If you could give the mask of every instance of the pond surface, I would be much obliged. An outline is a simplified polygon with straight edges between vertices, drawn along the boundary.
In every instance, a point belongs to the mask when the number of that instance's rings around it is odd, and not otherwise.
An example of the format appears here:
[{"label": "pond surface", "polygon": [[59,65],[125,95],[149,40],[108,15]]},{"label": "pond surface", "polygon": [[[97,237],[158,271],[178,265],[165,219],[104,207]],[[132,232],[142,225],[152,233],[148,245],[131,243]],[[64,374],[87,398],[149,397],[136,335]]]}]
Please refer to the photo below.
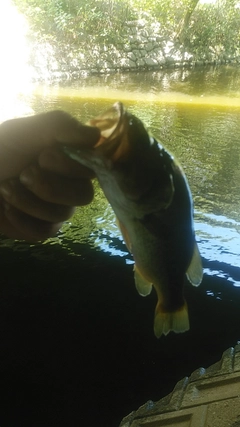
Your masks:
[{"label": "pond surface", "polygon": [[30,420],[32,426],[79,425],[80,421],[86,426],[117,426],[122,417],[150,399],[158,400],[171,391],[176,382],[201,366],[206,367],[217,361],[229,346],[234,346],[240,337],[240,261],[240,167],[240,68],[226,67],[95,77],[88,77],[78,81],[49,86],[33,85],[19,94],[15,91],[7,100],[0,103],[0,120],[19,115],[59,108],[66,110],[84,122],[105,109],[118,100],[123,101],[129,110],[140,118],[149,130],[180,162],[187,176],[192,192],[195,208],[195,228],[205,273],[202,285],[197,290],[186,284],[186,296],[189,306],[191,331],[180,335],[171,334],[158,340],[153,335],[153,316],[156,299],[154,293],[146,298],[140,298],[134,287],[131,257],[128,253],[116,226],[113,214],[96,183],[94,202],[89,206],[79,209],[70,222],[65,224],[57,237],[39,245],[30,245],[1,237],[0,250],[3,262],[0,307],[0,327],[2,347],[2,376],[6,392],[4,402],[17,402],[15,411],[6,409],[5,426],[26,425],[26,420]]}]

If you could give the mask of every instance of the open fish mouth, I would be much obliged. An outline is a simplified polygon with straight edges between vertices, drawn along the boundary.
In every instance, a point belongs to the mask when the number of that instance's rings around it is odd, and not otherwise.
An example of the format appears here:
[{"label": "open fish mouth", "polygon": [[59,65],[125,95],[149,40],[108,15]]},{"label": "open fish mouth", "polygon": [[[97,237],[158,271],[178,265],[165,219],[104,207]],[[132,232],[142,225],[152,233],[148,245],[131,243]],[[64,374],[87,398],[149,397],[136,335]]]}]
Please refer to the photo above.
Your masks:
[{"label": "open fish mouth", "polygon": [[98,154],[101,153],[107,158],[114,162],[120,159],[124,159],[130,155],[132,150],[131,137],[129,137],[133,123],[133,117],[137,121],[139,120],[128,113],[121,102],[116,102],[111,108],[99,116],[90,120],[87,124],[88,125],[99,128],[101,136],[94,148]]},{"label": "open fish mouth", "polygon": [[[116,132],[122,132],[118,129],[121,123],[121,120],[124,114],[124,108],[122,103],[118,102],[116,102],[113,106],[104,113],[97,117],[92,119],[86,123],[87,125],[96,127],[100,130],[101,134],[101,137],[106,138],[114,138],[115,131]],[[99,142],[94,146],[96,147],[99,143]]]},{"label": "open fish mouth", "polygon": [[72,158],[92,169],[94,169],[94,163],[98,168],[101,162],[109,169],[114,162],[118,159],[129,153],[130,149],[129,139],[124,136],[128,127],[128,119],[126,111],[122,103],[117,101],[112,107],[100,115],[88,121],[86,124],[93,127],[97,127],[100,131],[100,137],[97,143],[93,146],[84,145],[84,147],[68,146],[64,147],[64,151]]}]

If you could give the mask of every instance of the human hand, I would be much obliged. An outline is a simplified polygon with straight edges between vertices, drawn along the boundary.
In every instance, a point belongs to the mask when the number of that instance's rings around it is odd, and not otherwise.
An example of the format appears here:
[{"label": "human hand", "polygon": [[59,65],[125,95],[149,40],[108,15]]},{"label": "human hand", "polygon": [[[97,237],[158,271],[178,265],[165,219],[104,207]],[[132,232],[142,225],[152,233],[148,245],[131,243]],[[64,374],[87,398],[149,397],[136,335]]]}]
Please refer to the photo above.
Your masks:
[{"label": "human hand", "polygon": [[0,125],[0,232],[11,238],[32,241],[43,240],[56,234],[63,222],[73,214],[75,206],[85,205],[91,201],[93,196],[93,191],[91,180],[93,172],[66,156],[61,150],[61,144],[95,144],[99,137],[99,131],[95,128],[82,125],[75,119],[63,111],[52,111],[29,117],[10,120]]}]

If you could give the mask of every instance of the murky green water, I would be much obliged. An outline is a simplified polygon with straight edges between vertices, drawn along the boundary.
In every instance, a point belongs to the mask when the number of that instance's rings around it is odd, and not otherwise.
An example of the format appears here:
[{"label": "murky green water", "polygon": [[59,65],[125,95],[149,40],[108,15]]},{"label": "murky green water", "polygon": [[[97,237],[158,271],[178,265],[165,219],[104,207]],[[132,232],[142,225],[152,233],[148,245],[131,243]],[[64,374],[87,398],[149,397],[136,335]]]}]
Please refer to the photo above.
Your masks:
[{"label": "murky green water", "polygon": [[[185,171],[192,191],[195,207],[196,230],[202,255],[207,260],[227,263],[237,267],[239,263],[240,245],[239,233],[240,227],[240,192],[239,188],[240,136],[240,70],[234,66],[225,67],[136,74],[123,74],[98,77],[88,77],[84,79],[59,85],[46,86],[38,85],[34,86],[31,93],[21,99],[32,111],[37,112],[58,108],[66,110],[84,122],[105,109],[117,100],[122,100],[129,110],[140,118],[149,130],[181,163]],[[66,225],[63,230],[68,239],[87,241],[91,244],[98,245],[110,251],[106,236],[119,237],[112,212],[96,187],[97,196],[91,206],[80,210],[71,221],[72,225]],[[230,273],[226,271],[226,275],[231,280]],[[208,273],[212,273],[207,266]]]},{"label": "murky green water", "polygon": [[[64,225],[58,236],[41,245],[32,246],[2,238],[0,242],[1,257],[5,262],[2,272],[2,300],[0,297],[0,312],[1,338],[6,354],[3,358],[6,370],[6,384],[13,382],[20,389],[23,380],[31,388],[33,383],[40,388],[27,398],[32,402],[39,401],[43,408],[52,389],[57,410],[57,401],[61,406],[59,419],[65,419],[65,425],[77,425],[76,420],[84,420],[87,427],[92,426],[96,417],[99,426],[116,426],[122,417],[149,399],[156,400],[170,392],[175,383],[193,370],[216,362],[227,347],[236,343],[240,336],[239,322],[240,246],[240,69],[228,66],[215,68],[94,77],[52,86],[34,85],[14,98],[16,102],[7,101],[8,108],[4,110],[4,99],[0,99],[0,120],[13,116],[59,108],[66,110],[84,122],[105,109],[118,100],[123,101],[129,110],[141,119],[152,134],[181,162],[190,184],[195,206],[195,227],[205,273],[202,285],[197,290],[187,286],[186,292],[190,315],[191,330],[185,334],[178,335],[172,334],[158,341],[153,336],[152,327],[153,315],[156,299],[154,294],[145,299],[139,297],[134,287],[132,272],[132,260],[123,243],[111,210],[96,183],[95,198],[91,205],[78,209],[74,217]],[[18,273],[18,279],[14,280],[12,265]]]}]

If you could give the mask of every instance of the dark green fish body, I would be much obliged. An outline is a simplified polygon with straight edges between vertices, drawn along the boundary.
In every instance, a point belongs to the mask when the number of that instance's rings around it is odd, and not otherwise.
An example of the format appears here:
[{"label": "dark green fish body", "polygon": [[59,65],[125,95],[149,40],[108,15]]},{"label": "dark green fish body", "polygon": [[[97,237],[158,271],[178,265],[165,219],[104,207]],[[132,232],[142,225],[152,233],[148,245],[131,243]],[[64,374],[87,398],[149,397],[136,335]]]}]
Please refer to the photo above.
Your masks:
[{"label": "dark green fish body", "polygon": [[192,284],[196,286],[200,284],[202,277],[202,270],[201,261],[196,243],[193,222],[193,209],[191,193],[185,176],[179,165],[169,153],[153,138],[148,134],[141,121],[126,111],[121,103],[117,103],[106,113],[90,121],[90,125],[99,127],[101,134],[100,140],[94,147],[86,148],[79,150],[67,148],[68,154],[82,164],[94,170],[101,186],[116,215],[125,242],[135,261],[134,272],[136,287],[141,295],[149,295],[153,285],[158,297],[158,301],[155,312],[154,331],[157,337],[168,334],[171,330],[177,332],[183,332],[189,329],[189,324],[187,307],[183,293],[184,283],[186,274]]}]

